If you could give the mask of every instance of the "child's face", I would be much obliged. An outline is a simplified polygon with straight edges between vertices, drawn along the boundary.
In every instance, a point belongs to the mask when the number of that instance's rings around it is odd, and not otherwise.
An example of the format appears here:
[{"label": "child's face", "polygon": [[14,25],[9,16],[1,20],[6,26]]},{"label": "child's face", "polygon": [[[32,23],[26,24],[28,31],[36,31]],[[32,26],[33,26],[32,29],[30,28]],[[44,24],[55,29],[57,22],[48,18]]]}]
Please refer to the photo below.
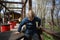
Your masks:
[{"label": "child's face", "polygon": [[34,17],[33,13],[31,12],[33,11],[29,11],[28,16],[28,18],[32,20]]},{"label": "child's face", "polygon": [[29,18],[33,18],[33,15],[32,11],[29,11],[29,16],[28,14]]}]

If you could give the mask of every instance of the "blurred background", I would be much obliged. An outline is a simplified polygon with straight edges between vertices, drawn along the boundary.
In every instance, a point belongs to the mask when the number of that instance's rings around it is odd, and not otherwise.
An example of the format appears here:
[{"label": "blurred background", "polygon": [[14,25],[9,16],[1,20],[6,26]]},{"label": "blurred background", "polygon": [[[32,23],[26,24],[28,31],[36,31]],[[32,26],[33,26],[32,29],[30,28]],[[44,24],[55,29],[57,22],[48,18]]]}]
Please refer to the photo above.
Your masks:
[{"label": "blurred background", "polygon": [[[9,31],[11,31],[11,29],[13,29],[16,30],[19,25],[19,24],[22,20],[22,19],[26,17],[29,10],[32,9],[36,15],[37,16],[40,18],[41,18],[42,22],[41,21],[41,25],[43,28],[43,37],[44,35],[43,39],[46,40],[59,40],[60,39],[59,34],[60,36],[60,0],[0,0],[0,28],[0,32],[5,32],[3,30],[5,29],[2,28],[1,28],[3,24],[5,28],[6,25],[10,25],[10,26],[10,30]],[[11,25],[10,24],[12,24],[12,26],[13,26],[15,27],[11,28]],[[14,23],[15,23],[15,24],[14,25]],[[6,31],[7,30],[5,30],[5,31]],[[55,38],[55,36],[56,36],[56,37]]]}]

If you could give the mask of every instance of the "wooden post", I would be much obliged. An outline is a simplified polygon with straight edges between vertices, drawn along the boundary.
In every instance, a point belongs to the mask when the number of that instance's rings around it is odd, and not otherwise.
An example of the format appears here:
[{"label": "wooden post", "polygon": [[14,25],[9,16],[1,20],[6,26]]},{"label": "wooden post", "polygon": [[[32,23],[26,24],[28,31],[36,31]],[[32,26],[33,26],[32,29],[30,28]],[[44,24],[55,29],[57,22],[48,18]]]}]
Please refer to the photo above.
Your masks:
[{"label": "wooden post", "polygon": [[[21,19],[23,19],[23,9],[22,7],[21,15]],[[23,0],[22,1],[23,3]],[[23,4],[22,5],[23,7]]]},{"label": "wooden post", "polygon": [[[22,10],[21,14],[22,13],[21,15],[22,19],[25,17],[26,13],[26,4],[21,5],[23,6]],[[24,1],[22,0],[22,4]]]},{"label": "wooden post", "polygon": [[23,9],[23,19],[25,17],[26,13],[26,4],[25,7]]},{"label": "wooden post", "polygon": [[32,10],[32,0],[29,0],[29,10]]}]

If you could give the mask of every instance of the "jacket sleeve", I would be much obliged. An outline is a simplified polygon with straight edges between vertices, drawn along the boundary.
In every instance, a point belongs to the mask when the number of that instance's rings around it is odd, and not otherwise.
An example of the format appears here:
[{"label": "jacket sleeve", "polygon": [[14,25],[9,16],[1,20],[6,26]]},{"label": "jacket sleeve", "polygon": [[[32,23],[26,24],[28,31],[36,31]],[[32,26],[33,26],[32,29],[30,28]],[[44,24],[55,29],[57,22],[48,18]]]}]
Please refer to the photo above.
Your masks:
[{"label": "jacket sleeve", "polygon": [[23,19],[19,26],[18,31],[19,32],[20,32],[22,27],[25,23],[26,19]]},{"label": "jacket sleeve", "polygon": [[36,18],[37,23],[38,21],[38,26],[42,25],[41,24],[41,19],[37,17]]},{"label": "jacket sleeve", "polygon": [[[37,17],[36,20],[37,18],[38,24],[38,28],[41,24],[41,19]],[[38,29],[38,33],[41,34],[43,33],[42,29],[40,29],[42,28]]]},{"label": "jacket sleeve", "polygon": [[41,20],[42,19],[38,18],[38,26],[42,25],[41,24]]}]

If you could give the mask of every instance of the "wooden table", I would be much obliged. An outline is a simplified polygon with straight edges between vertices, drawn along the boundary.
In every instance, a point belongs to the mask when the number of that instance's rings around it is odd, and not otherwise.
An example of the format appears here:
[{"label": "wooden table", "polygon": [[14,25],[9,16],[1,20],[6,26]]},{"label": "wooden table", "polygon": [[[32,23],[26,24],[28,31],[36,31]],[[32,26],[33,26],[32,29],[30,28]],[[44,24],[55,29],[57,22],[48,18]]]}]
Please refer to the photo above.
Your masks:
[{"label": "wooden table", "polygon": [[22,33],[17,35],[13,33],[15,32],[9,31],[7,32],[0,32],[0,40],[15,40],[19,37],[23,36],[25,34]]}]

